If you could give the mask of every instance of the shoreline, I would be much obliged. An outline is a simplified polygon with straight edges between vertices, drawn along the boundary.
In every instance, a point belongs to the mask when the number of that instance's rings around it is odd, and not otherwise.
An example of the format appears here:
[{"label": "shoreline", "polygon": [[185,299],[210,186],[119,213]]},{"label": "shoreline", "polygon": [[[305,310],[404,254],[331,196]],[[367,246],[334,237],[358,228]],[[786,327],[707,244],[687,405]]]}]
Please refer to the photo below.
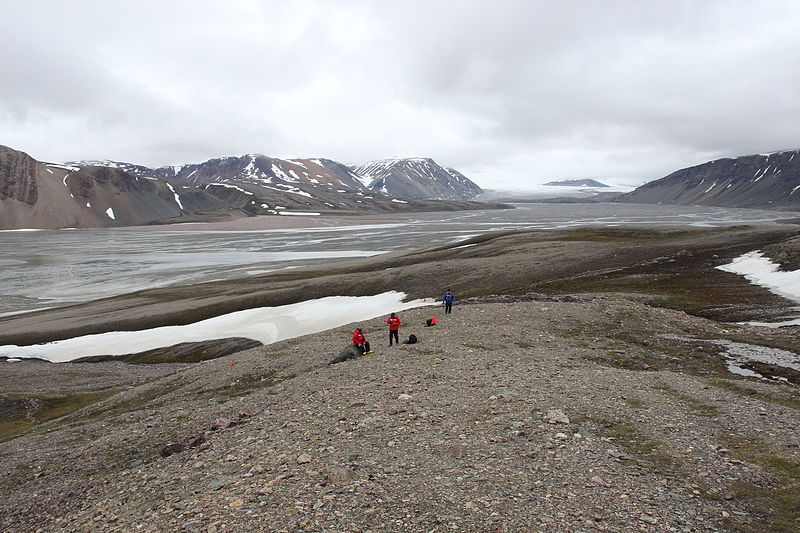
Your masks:
[{"label": "shoreline", "polygon": [[646,301],[672,306],[699,315],[726,321],[774,319],[788,307],[786,300],[748,282],[736,274],[725,273],[713,268],[747,252],[780,243],[797,234],[797,229],[748,226],[732,228],[693,228],[664,226],[612,228],[585,227],[563,230],[540,230],[488,233],[457,244],[409,252],[397,251],[366,258],[358,258],[235,279],[189,285],[158,288],[57,308],[0,318],[0,345],[23,346],[112,331],[133,331],[173,325],[185,325],[229,313],[261,307],[273,307],[331,296],[369,296],[395,290],[405,292],[410,300],[439,294],[447,284],[462,298],[494,294],[521,294],[532,292],[555,294],[601,293],[631,293]]},{"label": "shoreline", "polygon": [[380,224],[391,224],[408,222],[409,218],[402,218],[391,215],[382,216],[370,215],[335,216],[325,215],[314,216],[310,215],[261,215],[253,217],[233,217],[223,220],[200,222],[178,222],[170,224],[157,224],[138,226],[125,226],[105,228],[122,231],[249,231],[282,230],[314,228],[358,226]]}]

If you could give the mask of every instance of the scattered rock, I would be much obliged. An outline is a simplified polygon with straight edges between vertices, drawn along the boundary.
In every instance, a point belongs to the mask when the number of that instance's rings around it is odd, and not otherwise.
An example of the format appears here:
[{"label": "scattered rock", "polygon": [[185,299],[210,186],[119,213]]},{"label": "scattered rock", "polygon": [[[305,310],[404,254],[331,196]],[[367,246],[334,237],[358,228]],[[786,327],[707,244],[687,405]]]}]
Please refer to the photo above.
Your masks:
[{"label": "scattered rock", "polygon": [[565,415],[563,411],[559,409],[552,409],[545,412],[543,416],[544,421],[550,424],[569,424],[570,422],[569,418]]},{"label": "scattered rock", "polygon": [[327,476],[327,480],[329,484],[334,485],[345,483],[352,481],[352,475],[351,471],[347,468],[342,466],[337,466],[330,470]]}]

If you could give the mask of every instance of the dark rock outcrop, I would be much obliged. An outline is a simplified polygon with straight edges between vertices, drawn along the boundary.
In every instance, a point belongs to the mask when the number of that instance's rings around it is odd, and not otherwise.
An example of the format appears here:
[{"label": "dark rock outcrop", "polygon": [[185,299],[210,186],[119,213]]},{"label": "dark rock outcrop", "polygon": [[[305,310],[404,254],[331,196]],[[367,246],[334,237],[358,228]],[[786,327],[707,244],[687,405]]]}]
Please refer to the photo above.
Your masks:
[{"label": "dark rock outcrop", "polygon": [[0,200],[12,199],[30,205],[36,204],[38,193],[36,178],[36,161],[28,155],[4,146],[0,146]]},{"label": "dark rock outcrop", "polygon": [[73,362],[87,362],[92,363],[110,361],[122,361],[133,364],[182,363],[196,362],[219,358],[263,345],[261,342],[246,338],[234,337],[233,338],[215,339],[197,342],[180,343],[175,345],[125,355],[115,356],[108,355],[84,357],[73,360]]}]

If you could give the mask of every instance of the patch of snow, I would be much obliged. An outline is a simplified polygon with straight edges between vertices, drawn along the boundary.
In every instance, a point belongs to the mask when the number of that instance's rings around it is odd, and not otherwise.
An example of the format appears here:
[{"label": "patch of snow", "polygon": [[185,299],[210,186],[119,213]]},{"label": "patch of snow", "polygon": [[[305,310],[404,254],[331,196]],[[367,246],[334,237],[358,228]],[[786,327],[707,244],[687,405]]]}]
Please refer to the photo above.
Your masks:
[{"label": "patch of snow", "polygon": [[115,220],[115,217],[113,209],[110,206],[106,211],[107,216],[112,219]]},{"label": "patch of snow", "polygon": [[800,270],[787,272],[778,270],[780,265],[774,263],[760,251],[753,251],[736,258],[729,264],[716,267],[720,270],[735,273],[743,276],[752,283],[766,288],[774,293],[800,303]]},{"label": "patch of snow", "polygon": [[184,208],[178,195],[172,185],[168,183],[166,183],[167,187],[172,191],[175,200],[180,209],[183,210]]},{"label": "patch of snow", "polygon": [[254,193],[245,190],[237,186],[231,184],[225,183],[212,183],[208,185],[211,186],[220,186],[237,190],[247,195],[255,196],[254,195]]},{"label": "patch of snow", "polygon": [[317,216],[321,215],[321,213],[315,212],[291,212],[283,211],[279,213],[281,214],[279,215],[285,215],[306,216]]},{"label": "patch of snow", "polygon": [[87,201],[86,206],[87,208],[91,208],[91,204],[88,202]]},{"label": "patch of snow", "polygon": [[408,204],[408,202],[403,200],[395,199],[394,198],[390,201],[397,203]]},{"label": "patch of snow", "polygon": [[51,169],[47,168],[45,170],[51,174],[55,174],[54,173]]},{"label": "patch of snow", "polygon": [[710,191],[717,185],[717,181],[715,181],[709,188],[704,191],[704,194],[708,193]]},{"label": "patch of snow", "polygon": [[[429,305],[437,305],[434,299],[403,301],[404,293],[392,291],[372,296],[361,297],[339,296],[329,297],[276,307],[266,307],[236,312],[181,326],[170,326],[138,331],[121,331],[85,336],[30,346],[0,345],[0,355],[18,358],[40,357],[53,362],[66,362],[80,357],[100,355],[123,355],[131,352],[131,346],[135,346],[136,350],[143,351],[185,342],[193,342],[230,337],[241,337],[253,339],[265,344],[340,327],[349,323],[369,320],[386,314]],[[349,342],[349,336],[343,336],[339,344]]]},{"label": "patch of snow", "polygon": [[46,166],[56,168],[64,169],[73,172],[80,170],[80,168],[75,166],[68,165],[64,165],[49,163],[45,163]]}]

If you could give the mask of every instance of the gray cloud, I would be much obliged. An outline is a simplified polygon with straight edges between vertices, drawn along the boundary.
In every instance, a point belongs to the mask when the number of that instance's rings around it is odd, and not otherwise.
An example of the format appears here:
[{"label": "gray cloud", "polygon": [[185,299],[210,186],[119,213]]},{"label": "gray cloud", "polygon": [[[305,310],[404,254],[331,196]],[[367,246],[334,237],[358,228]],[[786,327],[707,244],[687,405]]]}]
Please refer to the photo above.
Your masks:
[{"label": "gray cloud", "polygon": [[708,159],[800,146],[800,69],[800,4],[790,1],[678,1],[659,4],[639,1],[553,2],[519,0],[374,2],[363,0],[280,2],[146,1],[128,4],[80,0],[68,2],[7,0],[4,4],[4,31],[0,36],[0,73],[0,142],[28,152],[40,159],[111,158],[151,165],[198,161],[217,156],[256,152],[282,157],[317,156],[352,162],[385,157],[426,155],[459,169],[485,187],[520,188],[552,179],[590,177],[635,184]]}]

